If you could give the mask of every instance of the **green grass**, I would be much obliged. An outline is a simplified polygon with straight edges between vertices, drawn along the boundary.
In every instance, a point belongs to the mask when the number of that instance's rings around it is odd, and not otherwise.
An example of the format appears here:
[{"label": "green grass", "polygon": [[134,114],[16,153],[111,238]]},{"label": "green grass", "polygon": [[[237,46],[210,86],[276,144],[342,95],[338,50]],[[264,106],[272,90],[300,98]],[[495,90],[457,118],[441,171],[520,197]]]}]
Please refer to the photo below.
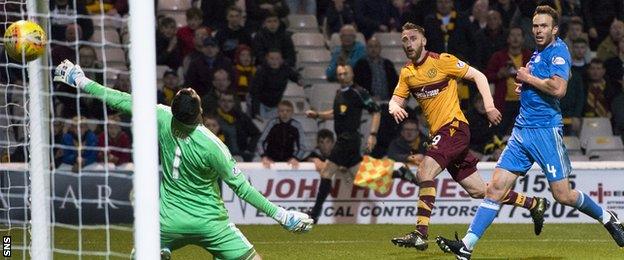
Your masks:
[{"label": "green grass", "polygon": [[[389,238],[411,231],[414,227],[410,225],[339,225],[317,225],[310,233],[302,235],[292,235],[276,225],[242,225],[238,226],[251,242],[255,245],[256,249],[264,259],[454,259],[451,255],[443,254],[434,242],[430,241],[429,249],[423,252],[412,249],[398,248],[389,242]],[[495,224],[487,232],[475,251],[473,259],[624,259],[624,250],[617,246],[602,226],[595,224],[547,224],[542,234],[537,237],[533,234],[532,225],[522,224]],[[105,232],[101,230],[82,230],[83,250],[106,251]],[[77,250],[78,231],[62,228],[55,228],[55,249]],[[111,231],[111,250],[121,253],[129,253],[132,246],[132,233],[127,231]],[[210,259],[210,255],[201,248],[194,246],[188,246],[173,252],[173,259]],[[430,228],[431,238],[441,234],[451,238],[456,230],[462,235],[468,225],[434,225]],[[22,251],[14,248],[23,243],[23,231],[14,229],[10,234],[13,240],[13,259],[22,259]],[[77,256],[57,253],[54,259],[78,259]],[[104,257],[86,256],[81,259],[107,259]],[[7,231],[0,231],[0,235],[7,235]],[[123,259],[116,256],[109,259]]]}]

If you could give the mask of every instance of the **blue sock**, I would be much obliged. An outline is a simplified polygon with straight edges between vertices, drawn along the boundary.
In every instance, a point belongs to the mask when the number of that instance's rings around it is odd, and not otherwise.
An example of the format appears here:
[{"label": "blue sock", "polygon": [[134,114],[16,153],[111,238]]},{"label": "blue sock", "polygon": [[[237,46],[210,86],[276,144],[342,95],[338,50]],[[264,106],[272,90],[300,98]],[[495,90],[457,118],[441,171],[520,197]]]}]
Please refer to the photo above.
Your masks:
[{"label": "blue sock", "polygon": [[500,203],[496,201],[486,198],[480,205],[466,235],[462,240],[468,249],[471,250],[473,249],[477,242],[482,236],[487,228],[491,225],[497,214],[500,209]]},{"label": "blue sock", "polygon": [[605,222],[603,220],[604,211],[605,212],[601,206],[600,206],[587,195],[586,194],[582,192],[577,190],[579,194],[575,206],[575,208],[587,215],[601,222]]}]

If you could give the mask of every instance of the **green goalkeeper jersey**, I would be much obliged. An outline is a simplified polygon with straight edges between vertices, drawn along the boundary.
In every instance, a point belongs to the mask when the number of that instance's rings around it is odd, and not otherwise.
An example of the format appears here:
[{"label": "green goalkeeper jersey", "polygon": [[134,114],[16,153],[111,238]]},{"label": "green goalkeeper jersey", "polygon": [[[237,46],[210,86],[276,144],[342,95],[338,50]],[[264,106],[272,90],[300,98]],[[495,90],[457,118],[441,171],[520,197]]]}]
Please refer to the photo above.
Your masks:
[{"label": "green goalkeeper jersey", "polygon": [[[212,133],[202,125],[191,127],[182,124],[173,118],[169,106],[157,105],[158,138],[163,175],[160,186],[160,217],[161,231],[173,233],[198,233],[209,232],[229,223],[227,212],[221,197],[217,179],[221,178],[238,196],[269,216],[274,216],[277,211],[277,206],[270,202],[253,187],[237,167],[235,162],[226,146]],[[101,99],[109,106],[121,112],[130,113],[132,108],[132,100],[129,94],[105,87],[95,82],[90,82],[85,86],[85,91]]]}]

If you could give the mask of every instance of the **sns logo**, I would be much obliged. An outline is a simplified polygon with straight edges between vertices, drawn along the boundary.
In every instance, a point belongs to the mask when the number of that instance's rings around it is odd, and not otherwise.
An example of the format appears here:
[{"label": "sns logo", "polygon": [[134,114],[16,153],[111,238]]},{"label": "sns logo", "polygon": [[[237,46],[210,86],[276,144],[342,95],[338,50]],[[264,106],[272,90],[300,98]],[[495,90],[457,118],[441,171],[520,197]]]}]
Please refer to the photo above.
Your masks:
[{"label": "sns logo", "polygon": [[3,236],[3,256],[6,257],[11,257],[11,236]]}]

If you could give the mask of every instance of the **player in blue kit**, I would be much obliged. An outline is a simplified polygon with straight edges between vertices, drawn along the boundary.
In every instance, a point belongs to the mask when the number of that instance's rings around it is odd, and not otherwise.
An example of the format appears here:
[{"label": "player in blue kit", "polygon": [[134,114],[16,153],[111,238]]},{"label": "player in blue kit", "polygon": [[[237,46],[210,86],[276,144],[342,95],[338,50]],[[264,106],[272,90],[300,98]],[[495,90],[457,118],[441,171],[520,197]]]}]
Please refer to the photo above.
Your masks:
[{"label": "player in blue kit", "polygon": [[585,193],[571,189],[568,179],[571,167],[562,136],[562,118],[558,100],[566,94],[567,82],[570,75],[571,58],[564,41],[557,37],[559,14],[550,6],[539,6],[534,13],[532,29],[537,48],[527,66],[519,69],[516,78],[520,82],[516,91],[520,93],[521,107],[510,139],[498,162],[484,200],[480,205],[465,237],[461,240],[456,236],[455,240],[439,237],[435,240],[443,251],[454,253],[457,259],[470,259],[473,248],[493,221],[499,211],[502,199],[506,193],[510,191],[518,176],[525,175],[535,161],[547,177],[554,198],[560,203],[577,209],[602,223],[619,246],[624,248],[624,228],[614,212],[603,209]]}]

